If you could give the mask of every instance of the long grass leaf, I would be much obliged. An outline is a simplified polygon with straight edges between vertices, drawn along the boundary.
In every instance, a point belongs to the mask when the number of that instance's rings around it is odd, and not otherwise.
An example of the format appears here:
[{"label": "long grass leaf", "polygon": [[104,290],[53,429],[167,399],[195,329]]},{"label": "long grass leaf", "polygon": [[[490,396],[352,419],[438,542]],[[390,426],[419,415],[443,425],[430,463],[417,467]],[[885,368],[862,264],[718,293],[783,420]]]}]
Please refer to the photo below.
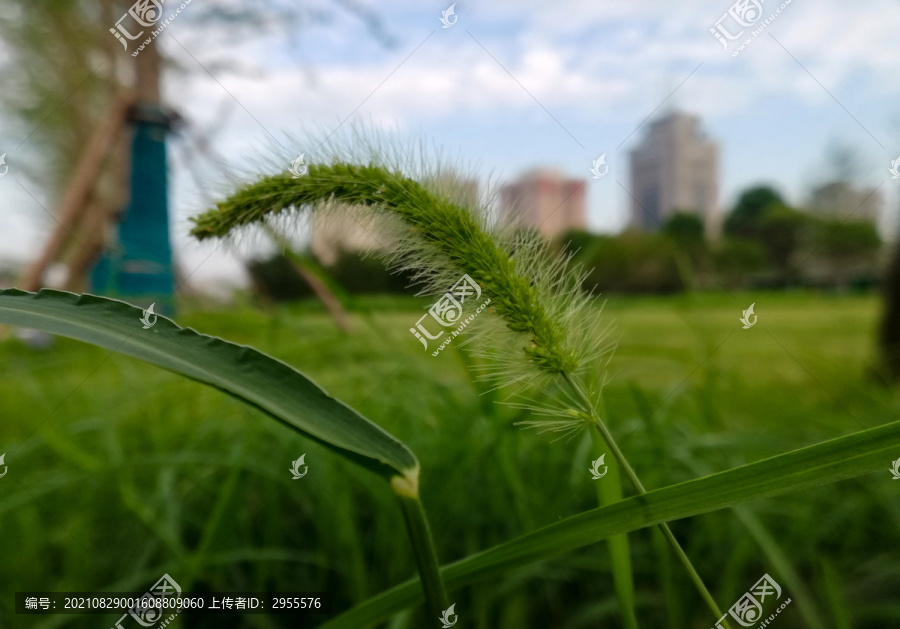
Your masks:
[{"label": "long grass leaf", "polygon": [[36,294],[8,288],[0,291],[0,323],[30,328],[83,341],[142,360],[214,387],[264,411],[276,419],[352,461],[389,479],[399,477],[417,484],[419,466],[415,456],[403,443],[342,402],[332,397],[306,376],[287,364],[247,346],[238,345],[182,327],[160,315],[152,327],[144,329],[140,321],[143,310],[118,300],[45,289]]},{"label": "long grass leaf", "polygon": [[[444,567],[442,571],[448,589],[454,589],[485,580],[508,571],[622,534],[666,522],[704,514],[746,502],[797,491],[885,470],[885,466],[900,445],[900,421],[824,442],[729,470],[657,490],[568,518]],[[418,581],[408,581],[376,596],[322,625],[326,629],[358,629],[383,620],[400,610],[421,601],[421,589]]]}]

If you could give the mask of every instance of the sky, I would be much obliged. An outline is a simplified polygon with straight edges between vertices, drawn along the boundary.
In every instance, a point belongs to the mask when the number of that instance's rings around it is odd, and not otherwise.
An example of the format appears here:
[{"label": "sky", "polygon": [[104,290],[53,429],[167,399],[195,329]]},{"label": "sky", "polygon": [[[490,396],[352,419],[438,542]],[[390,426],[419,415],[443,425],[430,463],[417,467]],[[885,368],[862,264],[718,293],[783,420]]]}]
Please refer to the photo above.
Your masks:
[{"label": "sky", "polygon": [[[401,137],[425,137],[444,152],[503,182],[530,168],[547,165],[588,181],[588,226],[595,232],[617,232],[628,222],[628,150],[636,146],[651,119],[673,109],[699,114],[704,131],[720,144],[720,206],[727,211],[743,188],[764,182],[780,189],[790,203],[802,205],[810,189],[834,175],[828,156],[835,146],[848,147],[857,155],[857,182],[880,190],[885,210],[880,226],[885,237],[895,234],[900,182],[888,170],[900,153],[900,81],[896,70],[900,1],[872,0],[863,6],[835,0],[764,1],[758,21],[752,12],[757,3],[682,0],[677,4],[656,1],[456,2],[454,23],[445,29],[440,19],[450,3],[359,1],[381,26],[380,36],[359,16],[328,0],[321,5],[331,17],[292,28],[272,19],[263,32],[213,30],[189,16],[195,5],[213,0],[194,0],[157,40],[176,67],[165,76],[165,99],[189,121],[188,132],[169,143],[172,233],[179,265],[195,287],[245,283],[243,262],[252,252],[249,246],[198,244],[186,237],[189,217],[203,211],[224,172],[249,174],[264,164],[286,163],[303,152],[310,161],[326,151],[309,138],[336,130],[335,141],[353,124],[392,129]],[[8,177],[0,177],[0,259],[28,260],[48,235],[53,220]],[[749,26],[740,28],[731,16],[720,22],[729,33],[746,32],[725,50],[709,30],[733,7]],[[186,152],[196,134],[208,135],[212,150],[208,155]],[[610,172],[601,179],[591,179],[591,161],[605,153]],[[737,56],[730,54],[764,22],[765,26]],[[23,138],[0,135],[2,145],[17,145]],[[42,181],[28,182],[40,191]]]}]

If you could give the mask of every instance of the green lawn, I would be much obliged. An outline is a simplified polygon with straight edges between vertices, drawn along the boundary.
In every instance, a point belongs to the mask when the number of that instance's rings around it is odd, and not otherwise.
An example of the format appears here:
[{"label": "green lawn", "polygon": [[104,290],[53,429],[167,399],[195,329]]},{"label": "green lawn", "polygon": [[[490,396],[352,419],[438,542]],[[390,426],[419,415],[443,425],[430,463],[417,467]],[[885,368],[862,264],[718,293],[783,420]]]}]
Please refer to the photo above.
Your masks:
[{"label": "green lawn", "polygon": [[[416,573],[396,505],[381,481],[218,392],[132,360],[61,338],[50,351],[35,351],[13,341],[0,343],[0,453],[5,452],[9,474],[0,480],[0,627],[96,627],[116,620],[93,616],[15,617],[10,593],[23,590],[142,591],[166,571],[187,590],[331,591],[338,611]],[[604,315],[614,322],[618,348],[610,363],[605,400],[608,421],[647,488],[657,488],[898,419],[900,396],[869,381],[880,302],[873,296],[760,293],[606,298]],[[511,425],[529,416],[499,403],[505,397],[474,384],[456,344],[434,358],[408,333],[428,300],[365,299],[349,336],[339,332],[315,303],[264,311],[244,305],[223,311],[186,303],[176,320],[182,325],[256,347],[290,363],[410,445],[423,465],[423,494],[443,562],[451,561],[596,505],[587,438],[565,442]],[[768,571],[794,601],[773,623],[774,627],[874,628],[900,626],[900,482],[892,483],[886,460],[883,473],[671,524],[722,608],[726,608]],[[605,543],[452,594],[461,627],[487,629],[514,627],[620,627]],[[711,628],[715,622],[668,551],[646,530],[631,535],[639,625],[674,629]],[[222,616],[184,616],[170,627],[291,627],[283,617],[251,616],[240,625]],[[292,482],[289,463],[305,451],[309,475]],[[758,324],[744,331],[737,318],[754,301]],[[414,627],[401,616],[391,628]]]}]

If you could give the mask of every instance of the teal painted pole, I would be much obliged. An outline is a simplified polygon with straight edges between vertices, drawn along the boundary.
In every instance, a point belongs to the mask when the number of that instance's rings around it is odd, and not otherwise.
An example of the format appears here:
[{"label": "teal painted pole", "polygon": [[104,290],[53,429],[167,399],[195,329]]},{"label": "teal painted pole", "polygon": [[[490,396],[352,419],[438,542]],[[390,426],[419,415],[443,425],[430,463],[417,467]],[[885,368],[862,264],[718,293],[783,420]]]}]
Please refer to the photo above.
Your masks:
[{"label": "teal painted pole", "polygon": [[118,226],[116,240],[104,254],[92,272],[92,288],[99,293],[119,297],[138,305],[156,304],[156,312],[174,314],[175,277],[169,228],[166,137],[172,126],[173,116],[166,113],[158,104],[140,103],[132,109],[130,120],[133,131],[131,154],[130,201]]}]

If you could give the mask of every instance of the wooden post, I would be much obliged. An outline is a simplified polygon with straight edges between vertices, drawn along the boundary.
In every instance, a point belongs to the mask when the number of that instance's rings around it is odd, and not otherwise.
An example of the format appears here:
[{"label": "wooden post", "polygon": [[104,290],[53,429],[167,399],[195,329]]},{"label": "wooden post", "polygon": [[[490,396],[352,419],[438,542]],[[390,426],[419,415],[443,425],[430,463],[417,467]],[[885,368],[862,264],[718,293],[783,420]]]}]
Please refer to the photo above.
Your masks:
[{"label": "wooden post", "polygon": [[286,238],[269,225],[264,227],[274,241],[278,245],[294,270],[306,281],[317,297],[322,303],[340,330],[345,333],[350,332],[352,328],[346,311],[338,298],[318,276],[305,265],[303,258],[294,251]]},{"label": "wooden post", "polygon": [[86,288],[86,273],[89,266],[102,252],[106,241],[106,233],[109,228],[110,208],[98,199],[91,199],[87,204],[81,224],[81,228],[77,233],[78,243],[68,262],[68,274],[65,286],[65,290],[78,293],[84,292]]},{"label": "wooden post", "polygon": [[347,314],[342,305],[335,295],[331,292],[322,280],[295,260],[289,256],[288,258],[293,269],[306,281],[318,298],[323,304],[340,330],[346,333],[351,331],[351,325]]},{"label": "wooden post", "polygon": [[98,127],[78,163],[61,201],[57,217],[57,224],[40,256],[27,270],[20,284],[21,289],[34,292],[40,288],[46,268],[55,260],[75,225],[83,214],[90,196],[96,185],[104,161],[122,130],[129,110],[134,102],[133,97],[127,93],[117,97],[108,114]]}]

